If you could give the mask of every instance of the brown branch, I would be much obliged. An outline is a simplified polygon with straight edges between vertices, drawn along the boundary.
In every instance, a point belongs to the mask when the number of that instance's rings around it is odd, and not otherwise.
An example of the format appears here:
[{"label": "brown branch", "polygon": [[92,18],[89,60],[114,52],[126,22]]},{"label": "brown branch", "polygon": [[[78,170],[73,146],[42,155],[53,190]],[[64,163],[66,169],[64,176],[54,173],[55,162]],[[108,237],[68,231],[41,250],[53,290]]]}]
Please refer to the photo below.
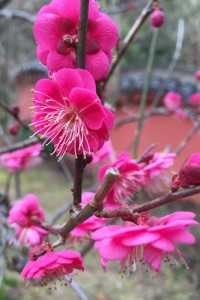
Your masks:
[{"label": "brown branch", "polygon": [[20,19],[28,22],[32,24],[35,22],[36,16],[24,11],[18,10],[2,9],[0,11],[0,17],[3,17],[9,20],[14,19]]},{"label": "brown branch", "polygon": [[113,210],[104,210],[95,214],[98,217],[109,218],[124,217],[122,216],[132,217],[134,213],[139,213],[153,209],[161,206],[181,199],[190,196],[200,193],[200,186],[196,186],[191,188],[186,189],[173,193],[169,193],[161,196],[151,201],[146,202],[133,208],[128,208],[124,207],[119,209]]},{"label": "brown branch", "polygon": [[53,246],[54,248],[64,243],[65,239],[69,232],[73,230],[76,226],[80,224],[89,218],[94,215],[94,213],[101,209],[103,205],[103,201],[105,197],[113,186],[116,181],[119,177],[120,176],[118,170],[117,170],[113,168],[109,168],[106,173],[103,181],[99,189],[92,200],[78,213],[76,211],[71,213],[71,217],[70,219],[67,223],[63,225],[59,231],[59,236],[60,234],[61,239],[55,242]]},{"label": "brown branch", "polygon": [[195,124],[186,136],[181,142],[174,152],[175,152],[177,156],[180,155],[180,154],[186,146],[188,143],[192,138],[198,131],[200,127],[200,122],[199,122]]},{"label": "brown branch", "polygon": [[144,23],[151,12],[151,6],[154,0],[149,0],[147,4],[136,21],[133,25],[125,38],[123,42],[123,45],[121,49],[118,53],[114,60],[112,65],[110,69],[107,77],[104,83],[102,87],[104,90],[109,81],[115,69],[119,63],[124,54],[130,45],[131,42],[135,39],[136,35]]},{"label": "brown branch", "polygon": [[4,147],[1,147],[0,150],[0,155],[6,153],[18,150],[23,148],[28,147],[35,144],[40,143],[38,142],[42,141],[37,138],[33,138],[31,139],[27,139],[22,142],[16,143],[15,144]]},{"label": "brown branch", "polygon": [[[85,69],[86,53],[86,40],[88,20],[89,0],[81,0],[80,7],[80,17],[79,21],[78,40],[77,49],[76,53],[77,67],[80,68]],[[80,154],[75,160],[75,174],[74,179],[73,200],[73,204],[74,206],[78,206],[81,202],[82,191],[82,187],[84,168],[84,158],[83,154]]]},{"label": "brown branch", "polygon": [[[151,110],[145,112],[143,118],[146,119],[152,116],[161,115],[168,116],[172,114],[172,112],[165,108],[156,108],[158,109]],[[115,127],[128,123],[134,122],[139,120],[139,114],[134,114],[131,116],[118,118],[115,122]]]}]

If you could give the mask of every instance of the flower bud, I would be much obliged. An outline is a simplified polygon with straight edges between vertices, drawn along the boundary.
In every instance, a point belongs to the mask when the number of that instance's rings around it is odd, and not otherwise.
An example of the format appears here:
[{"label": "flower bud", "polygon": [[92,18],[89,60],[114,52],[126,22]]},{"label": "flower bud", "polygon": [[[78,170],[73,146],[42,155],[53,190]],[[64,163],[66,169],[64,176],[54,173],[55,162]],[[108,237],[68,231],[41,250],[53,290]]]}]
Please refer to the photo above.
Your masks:
[{"label": "flower bud", "polygon": [[150,16],[150,24],[154,27],[158,28],[158,27],[162,26],[165,20],[165,16],[163,10],[159,8],[153,8],[153,10]]},{"label": "flower bud", "polygon": [[13,123],[13,124],[9,126],[8,131],[8,132],[10,135],[14,135],[18,134],[20,128],[20,124],[17,122],[15,123]]},{"label": "flower bud", "polygon": [[180,170],[178,175],[175,175],[172,181],[172,191],[176,191],[179,187],[187,188],[187,187],[196,185],[200,185],[200,153],[194,153],[188,158],[186,160],[182,166]]},{"label": "flower bud", "polygon": [[16,116],[19,115],[20,109],[18,105],[19,104],[14,103],[11,105],[11,109],[12,111]]}]

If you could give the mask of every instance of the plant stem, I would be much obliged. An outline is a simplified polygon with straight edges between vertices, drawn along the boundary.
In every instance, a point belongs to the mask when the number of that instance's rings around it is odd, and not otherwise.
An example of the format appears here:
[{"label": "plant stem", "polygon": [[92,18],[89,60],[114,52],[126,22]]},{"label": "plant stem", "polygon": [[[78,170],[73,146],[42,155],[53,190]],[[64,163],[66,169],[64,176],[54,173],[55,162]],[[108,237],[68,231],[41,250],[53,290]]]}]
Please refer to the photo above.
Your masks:
[{"label": "plant stem", "polygon": [[102,87],[104,90],[108,83],[115,69],[119,63],[124,54],[136,36],[139,30],[144,23],[151,12],[151,6],[154,0],[150,0],[147,4],[142,11],[140,15],[129,31],[123,42],[123,45],[121,49],[118,53],[118,54],[114,60],[112,65],[110,69],[107,77]]},{"label": "plant stem", "polygon": [[151,78],[154,59],[157,42],[158,36],[158,29],[154,29],[151,43],[150,48],[149,55],[147,63],[144,86],[142,92],[141,99],[139,113],[139,118],[135,132],[135,136],[133,144],[133,156],[135,157],[137,156],[138,146],[139,146],[140,134],[143,126],[144,114],[146,103],[147,95]]},{"label": "plant stem", "polygon": [[[81,0],[80,5],[80,17],[79,21],[78,40],[77,49],[76,53],[77,67],[80,68],[84,69],[85,67],[86,55],[86,39],[88,20],[89,0]],[[83,160],[84,160],[83,154],[80,154],[75,160],[75,176],[74,180],[73,199],[73,206],[77,206],[81,203],[82,187],[83,176],[84,168]]]}]

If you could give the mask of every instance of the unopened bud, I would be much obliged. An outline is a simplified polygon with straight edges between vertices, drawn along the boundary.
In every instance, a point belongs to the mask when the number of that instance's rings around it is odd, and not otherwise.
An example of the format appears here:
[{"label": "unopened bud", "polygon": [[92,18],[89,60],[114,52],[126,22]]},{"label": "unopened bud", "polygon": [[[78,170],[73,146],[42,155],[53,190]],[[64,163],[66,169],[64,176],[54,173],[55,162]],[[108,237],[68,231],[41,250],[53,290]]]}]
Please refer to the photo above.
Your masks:
[{"label": "unopened bud", "polygon": [[154,27],[158,28],[158,27],[162,26],[165,20],[165,16],[163,10],[159,8],[153,8],[153,10],[150,16],[150,24]]},{"label": "unopened bud", "polygon": [[187,187],[196,185],[200,185],[200,153],[194,153],[187,159],[186,160],[182,166],[178,174],[179,175],[174,176],[173,180],[172,181],[172,191],[176,191],[179,187],[187,188]]},{"label": "unopened bud", "polygon": [[16,116],[19,115],[20,110],[19,106],[15,103],[14,102],[11,106],[11,109]]},{"label": "unopened bud", "polygon": [[8,133],[11,135],[15,135],[18,134],[20,128],[20,124],[17,122],[15,123],[14,123],[11,125],[10,126],[8,129]]}]

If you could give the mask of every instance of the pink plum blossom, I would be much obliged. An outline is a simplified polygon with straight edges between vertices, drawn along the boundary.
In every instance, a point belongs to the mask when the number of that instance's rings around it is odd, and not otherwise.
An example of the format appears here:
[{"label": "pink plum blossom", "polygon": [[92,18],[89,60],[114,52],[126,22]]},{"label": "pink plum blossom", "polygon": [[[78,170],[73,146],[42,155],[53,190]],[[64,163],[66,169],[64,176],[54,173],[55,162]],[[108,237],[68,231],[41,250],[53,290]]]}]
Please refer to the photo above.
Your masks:
[{"label": "pink plum blossom", "polygon": [[57,279],[62,280],[65,276],[70,274],[76,269],[84,271],[83,260],[79,252],[74,251],[70,250],[65,250],[54,252],[52,250],[48,250],[45,254],[41,256],[36,259],[29,261],[25,266],[20,275],[23,276],[25,281],[30,280],[35,287],[39,285],[44,286],[53,281]]},{"label": "pink plum blossom", "polygon": [[27,194],[23,200],[15,202],[13,206],[9,211],[8,224],[15,224],[15,234],[18,238],[20,244],[27,247],[32,247],[41,244],[44,240],[45,236],[48,234],[46,230],[43,229],[37,224],[44,221],[44,213],[43,209],[39,205],[39,201],[36,196],[32,194]]},{"label": "pink plum blossom", "polygon": [[178,175],[174,176],[172,184],[172,190],[176,190],[180,187],[178,186],[185,187],[186,187],[200,184],[200,153],[194,153],[188,158],[186,160],[181,167],[179,172]]},{"label": "pink plum blossom", "polygon": [[25,170],[31,166],[37,164],[41,162],[41,158],[39,156],[42,149],[42,147],[40,143],[18,150],[9,153],[3,154],[0,157],[0,163],[1,165],[6,167],[9,171],[10,172]]},{"label": "pink plum blossom", "polygon": [[34,97],[33,102],[35,111],[33,115],[32,125],[36,132],[41,135],[47,137],[45,143],[48,144],[48,141],[52,141],[55,147],[55,151],[60,158],[62,158],[66,152],[73,154],[78,155],[83,153],[85,157],[87,153],[95,152],[101,149],[105,141],[109,139],[109,130],[113,127],[114,118],[113,114],[107,108],[102,105],[100,100],[96,94],[96,88],[94,80],[90,73],[88,71],[80,69],[62,69],[55,74],[52,79],[43,79],[37,82],[34,92]]},{"label": "pink plum blossom", "polygon": [[101,168],[99,174],[99,179],[101,183],[103,179],[105,174],[106,170],[111,167],[115,168],[119,171],[120,175],[119,179],[116,182],[110,191],[107,195],[105,199],[105,205],[110,208],[116,208],[121,206],[120,201],[127,197],[131,196],[134,193],[143,187],[145,183],[144,173],[143,172],[140,168],[139,164],[134,160],[129,158],[128,154],[124,152],[120,154],[114,163],[105,165]]},{"label": "pink plum blossom", "polygon": [[180,211],[165,216],[160,218],[154,217],[150,218],[148,222],[149,226],[148,232],[150,233],[159,234],[158,238],[154,241],[145,246],[144,251],[144,260],[154,271],[159,272],[160,268],[163,258],[173,263],[173,259],[169,253],[175,252],[180,258],[183,263],[187,266],[184,260],[182,255],[178,249],[175,243],[190,244],[195,244],[195,238],[190,232],[186,231],[189,226],[197,226],[198,222],[194,221],[195,214],[190,212]]},{"label": "pink plum blossom", "polygon": [[[37,54],[40,61],[46,65],[51,74],[63,68],[76,68],[76,50],[78,39],[78,33],[80,9],[80,0],[52,0],[49,4],[42,7],[37,16],[34,26],[34,35],[38,45]],[[97,2],[93,0],[89,0],[89,12],[86,45],[86,68],[93,76],[96,81],[106,77],[110,64],[112,55],[111,51],[115,46],[118,40],[118,29],[114,22],[104,13],[99,12],[99,8]]]},{"label": "pink plum blossom", "polygon": [[[71,241],[76,240],[80,240],[86,237],[90,237],[91,232],[92,232],[105,225],[108,222],[103,218],[98,218],[95,216],[93,216],[91,217],[82,223],[80,224],[68,234],[67,238],[71,239],[69,240]],[[82,195],[82,206],[83,208],[93,199],[95,194],[91,192],[84,192]]]},{"label": "pink plum blossom", "polygon": [[134,271],[136,267],[136,263],[140,263],[143,259],[143,246],[157,239],[158,235],[155,233],[148,233],[148,226],[142,226],[131,223],[130,222],[131,226],[117,225],[113,225],[107,226],[97,230],[92,234],[92,238],[96,241],[94,247],[94,248],[98,250],[101,257],[101,263],[104,270],[106,270],[106,265],[107,261],[120,261],[121,269],[124,272],[126,268],[126,272]]},{"label": "pink plum blossom", "polygon": [[163,259],[172,260],[171,253],[174,252],[180,257],[182,262],[184,261],[182,256],[175,243],[192,244],[195,242],[195,237],[186,229],[190,226],[196,226],[199,224],[192,219],[196,216],[192,213],[188,212],[177,212],[160,218],[152,217],[143,225],[135,224],[126,221],[127,226],[117,225],[110,225],[97,230],[92,234],[92,238],[96,241],[94,247],[99,251],[101,258],[101,264],[105,271],[106,265],[108,261],[120,261],[122,271],[128,274],[136,269],[136,263],[140,268],[140,263],[143,262],[147,264],[154,271],[159,272]]},{"label": "pink plum blossom", "polygon": [[200,112],[200,93],[195,93],[191,95],[190,96],[188,100],[191,106],[195,109],[196,109],[197,112]]},{"label": "pink plum blossom", "polygon": [[165,95],[164,99],[164,103],[167,108],[171,111],[175,111],[178,107],[180,107],[182,103],[182,96],[179,94],[175,92],[169,92]]},{"label": "pink plum blossom", "polygon": [[93,158],[92,163],[93,164],[101,163],[112,159],[114,156],[114,149],[113,149],[111,141],[110,140],[106,142],[100,150],[93,154]]},{"label": "pink plum blossom", "polygon": [[169,168],[174,164],[174,160],[177,154],[173,153],[162,153],[156,152],[151,154],[149,154],[145,159],[144,157],[145,163],[142,168],[145,177],[146,183],[145,188],[148,192],[153,193],[160,192],[164,189],[162,188],[170,187],[171,180],[171,176],[172,174]]},{"label": "pink plum blossom", "polygon": [[194,73],[194,77],[198,80],[200,80],[200,70],[198,70]]}]

